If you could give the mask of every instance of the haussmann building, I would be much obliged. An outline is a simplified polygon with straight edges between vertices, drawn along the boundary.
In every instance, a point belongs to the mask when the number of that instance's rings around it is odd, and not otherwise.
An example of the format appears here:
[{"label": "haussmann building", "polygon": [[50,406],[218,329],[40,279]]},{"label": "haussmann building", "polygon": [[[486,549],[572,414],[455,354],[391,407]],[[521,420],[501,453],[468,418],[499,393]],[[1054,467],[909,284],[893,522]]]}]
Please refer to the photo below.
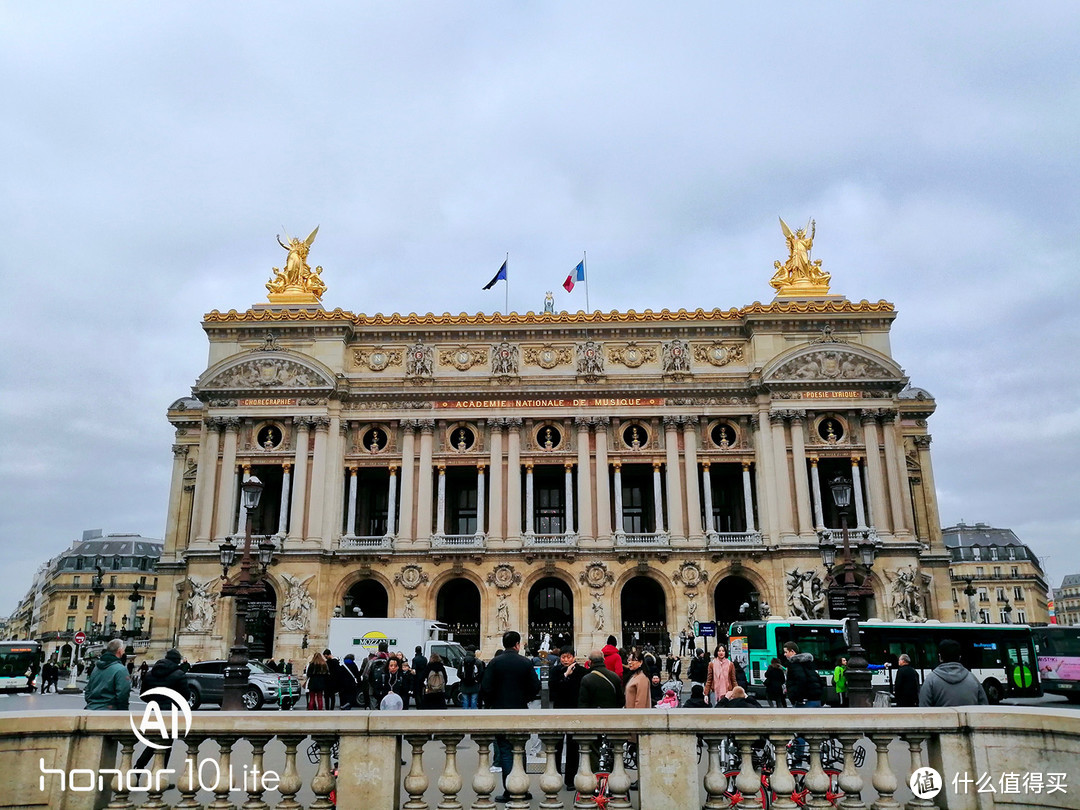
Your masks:
[{"label": "haussmann building", "polygon": [[830,278],[808,254],[813,234],[785,229],[790,257],[775,264],[773,301],[724,310],[443,315],[356,314],[322,307],[322,272],[306,263],[312,239],[290,241],[285,269],[275,269],[267,301],[244,312],[210,312],[202,324],[209,340],[209,366],[167,412],[175,429],[174,462],[154,626],[154,653],[176,644],[191,661],[226,656],[233,638],[234,599],[221,594],[221,544],[242,545],[247,516],[240,497],[243,480],[254,475],[265,485],[253,519],[255,541],[274,545],[262,592],[251,600],[247,628],[252,656],[300,660],[323,648],[332,616],[435,617],[490,657],[505,629],[518,629],[532,646],[572,639],[580,654],[616,635],[622,643],[664,642],[695,622],[773,615],[828,616],[831,580],[822,547],[840,548],[840,515],[829,486],[839,477],[851,483],[854,496],[846,514],[866,618],[950,619],[949,556],[941,541],[927,422],[936,405],[891,356],[890,330],[897,311],[887,301],[855,303],[830,292]]}]

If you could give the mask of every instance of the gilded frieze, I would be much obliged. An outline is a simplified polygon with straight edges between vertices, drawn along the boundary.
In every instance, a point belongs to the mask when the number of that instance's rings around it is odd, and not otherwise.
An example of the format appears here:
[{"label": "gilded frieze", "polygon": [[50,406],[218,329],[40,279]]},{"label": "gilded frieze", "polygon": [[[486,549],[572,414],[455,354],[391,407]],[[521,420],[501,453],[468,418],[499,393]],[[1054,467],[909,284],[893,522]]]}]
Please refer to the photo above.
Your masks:
[{"label": "gilded frieze", "polygon": [[386,349],[380,345],[369,349],[353,349],[354,365],[359,368],[366,367],[373,372],[380,372],[391,366],[400,366],[402,362],[402,351]]},{"label": "gilded frieze", "polygon": [[744,344],[719,341],[714,341],[708,344],[695,344],[693,349],[694,359],[699,362],[707,362],[714,366],[721,367],[733,362],[740,363],[744,361]]},{"label": "gilded frieze", "polygon": [[637,368],[645,363],[656,362],[657,354],[655,348],[644,346],[639,346],[635,341],[631,341],[624,346],[620,347],[608,347],[607,358],[609,362],[623,365],[629,368]]},{"label": "gilded frieze", "polygon": [[449,350],[440,350],[439,355],[439,365],[446,367],[453,367],[460,371],[466,371],[476,366],[487,362],[487,352],[482,349],[474,349],[467,346],[462,346]]},{"label": "gilded frieze", "polygon": [[567,346],[556,346],[549,344],[535,347],[525,347],[524,352],[525,365],[535,365],[549,370],[561,365],[567,365],[573,362],[573,353],[571,348]]}]

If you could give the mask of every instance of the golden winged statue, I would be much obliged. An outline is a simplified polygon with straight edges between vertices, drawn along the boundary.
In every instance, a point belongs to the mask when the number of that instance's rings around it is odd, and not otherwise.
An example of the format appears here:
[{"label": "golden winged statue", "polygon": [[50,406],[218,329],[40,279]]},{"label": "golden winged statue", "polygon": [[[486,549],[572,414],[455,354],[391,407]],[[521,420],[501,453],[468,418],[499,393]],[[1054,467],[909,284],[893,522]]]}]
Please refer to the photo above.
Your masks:
[{"label": "golden winged statue", "polygon": [[789,258],[782,264],[778,261],[774,262],[776,272],[770,282],[780,296],[816,296],[827,295],[829,291],[830,274],[821,271],[821,260],[811,260],[810,254],[816,232],[816,222],[811,218],[807,227],[793,231],[780,217],[780,222],[789,250]]},{"label": "golden winged statue", "polygon": [[278,243],[288,252],[284,269],[273,268],[274,276],[266,285],[271,303],[299,304],[306,303],[318,303],[327,287],[321,278],[322,266],[317,266],[313,271],[306,260],[319,229],[318,225],[304,241],[285,235],[287,242],[282,242],[281,235],[276,236]]}]

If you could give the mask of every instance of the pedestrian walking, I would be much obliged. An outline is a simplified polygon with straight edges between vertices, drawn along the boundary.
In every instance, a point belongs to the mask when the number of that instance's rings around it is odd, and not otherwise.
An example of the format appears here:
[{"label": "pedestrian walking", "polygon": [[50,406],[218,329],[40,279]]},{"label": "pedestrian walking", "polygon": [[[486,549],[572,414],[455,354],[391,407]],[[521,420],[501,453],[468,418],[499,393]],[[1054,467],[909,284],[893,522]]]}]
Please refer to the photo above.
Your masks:
[{"label": "pedestrian walking", "polygon": [[623,660],[616,645],[618,641],[613,634],[608,636],[607,643],[602,649],[606,668],[615,674],[618,678],[622,679],[624,673]]},{"label": "pedestrian walking", "polygon": [[459,691],[461,695],[463,709],[479,709],[479,696],[484,667],[482,662],[477,659],[475,647],[471,645],[466,649],[466,655],[460,668]]},{"label": "pedestrian walking", "polygon": [[765,672],[764,677],[766,696],[770,706],[774,708],[786,708],[786,701],[784,693],[785,685],[785,673],[778,658],[773,658]]},{"label": "pedestrian walking", "polygon": [[919,692],[919,707],[938,707],[980,705],[989,705],[987,695],[976,677],[960,662],[961,648],[959,643],[951,639],[945,639],[938,645],[938,655],[941,662],[926,678]]},{"label": "pedestrian walking", "polygon": [[[529,660],[520,655],[521,635],[515,631],[507,631],[503,636],[503,654],[496,656],[487,666],[482,679],[482,691],[486,705],[494,709],[527,709],[529,702],[538,696],[541,687],[539,678]],[[513,765],[512,748],[504,735],[496,737],[496,753],[498,765],[502,767],[503,793],[496,801],[507,801],[509,797],[505,788],[505,781]],[[531,793],[526,798],[531,800]]]},{"label": "pedestrian walking", "polygon": [[337,683],[340,709],[353,709],[357,703],[360,686],[360,672],[355,663],[355,654],[349,653],[344,657],[338,670],[338,685]]},{"label": "pedestrian walking", "polygon": [[787,696],[794,707],[820,707],[822,703],[823,689],[814,662],[813,654],[801,652],[796,642],[786,642],[783,646],[783,653],[786,660],[787,672],[786,680]]},{"label": "pedestrian walking", "polygon": [[644,662],[643,656],[637,652],[631,652],[627,661],[627,676],[624,691],[624,704],[626,709],[642,709],[651,708],[654,704],[651,695],[650,682]]},{"label": "pedestrian walking", "polygon": [[842,707],[849,705],[847,697],[846,671],[848,662],[846,657],[840,656],[837,660],[833,673],[833,681],[834,687],[838,700],[838,705]]},{"label": "pedestrian walking", "polygon": [[[420,644],[414,647],[414,655],[411,662],[411,668],[413,685],[415,690],[414,697],[414,705],[418,708],[423,707],[424,694],[428,665],[428,658],[424,655],[423,648]],[[403,659],[402,664],[406,663]]]},{"label": "pedestrian walking", "polygon": [[427,672],[424,679],[423,694],[423,699],[419,707],[425,709],[447,709],[446,698],[447,672],[439,654],[432,652],[427,662]]},{"label": "pedestrian walking", "polygon": [[689,681],[693,684],[700,684],[704,690],[705,683],[707,679],[709,663],[703,650],[697,650],[690,663],[688,671],[688,675]]},{"label": "pedestrian walking", "polygon": [[327,667],[327,677],[325,685],[324,694],[325,710],[331,710],[335,709],[337,695],[341,677],[341,665],[337,658],[333,656],[331,650],[327,649],[322,653]]},{"label": "pedestrian walking", "polygon": [[734,665],[727,655],[727,648],[722,644],[717,644],[714,654],[714,659],[709,663],[706,674],[705,693],[711,696],[712,703],[715,707],[722,697],[730,697],[733,689],[738,685]]},{"label": "pedestrian walking", "polygon": [[324,656],[316,651],[307,666],[305,672],[307,680],[306,687],[308,691],[308,701],[307,706],[308,710],[321,710],[325,709],[324,693],[328,684],[328,668]]},{"label": "pedestrian walking", "polygon": [[114,639],[108,642],[105,650],[92,668],[84,694],[86,710],[113,710],[126,711],[129,707],[131,686],[129,673],[122,660],[126,644],[122,639]]},{"label": "pedestrian walking", "polygon": [[[146,695],[149,690],[159,688],[167,688],[178,694],[182,700],[188,697],[187,675],[181,668],[182,655],[178,649],[173,648],[167,651],[164,657],[156,662],[152,667],[148,666],[141,678],[140,695],[145,702],[156,704],[163,716],[174,707],[179,711],[181,707],[177,701],[165,695]],[[139,770],[144,769],[151,760],[156,750],[148,745],[138,758],[134,767]]]},{"label": "pedestrian walking", "polygon": [[901,654],[898,659],[898,665],[893,686],[893,692],[896,707],[915,707],[919,706],[920,684],[919,672],[910,664],[910,657],[906,654]]}]

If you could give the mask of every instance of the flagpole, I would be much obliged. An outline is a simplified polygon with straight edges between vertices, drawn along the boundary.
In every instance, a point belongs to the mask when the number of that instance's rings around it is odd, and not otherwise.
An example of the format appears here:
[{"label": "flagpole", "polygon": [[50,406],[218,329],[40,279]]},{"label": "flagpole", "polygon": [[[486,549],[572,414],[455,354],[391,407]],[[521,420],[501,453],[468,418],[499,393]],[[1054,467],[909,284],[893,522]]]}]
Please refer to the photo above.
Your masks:
[{"label": "flagpole", "polygon": [[583,267],[585,271],[586,302],[586,313],[591,312],[589,304],[589,274],[587,268],[587,255],[585,251],[583,251]]},{"label": "flagpole", "polygon": [[507,315],[509,314],[508,302],[509,273],[508,262],[508,251],[506,254],[505,262],[507,273],[505,281],[504,314]]}]

